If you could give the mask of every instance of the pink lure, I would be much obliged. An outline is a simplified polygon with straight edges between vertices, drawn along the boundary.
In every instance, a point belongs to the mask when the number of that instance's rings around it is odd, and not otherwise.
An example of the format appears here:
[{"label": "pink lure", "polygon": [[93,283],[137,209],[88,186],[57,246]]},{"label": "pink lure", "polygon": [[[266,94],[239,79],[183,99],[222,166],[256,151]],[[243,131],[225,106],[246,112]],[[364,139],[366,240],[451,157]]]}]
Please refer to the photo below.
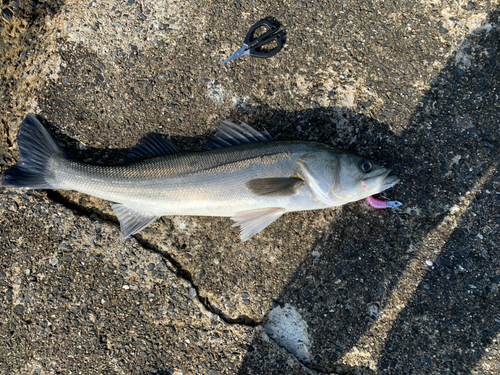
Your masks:
[{"label": "pink lure", "polygon": [[382,209],[398,207],[402,206],[402,203],[398,201],[384,201],[376,199],[372,196],[368,196],[370,197],[366,198],[370,206],[376,209]]}]

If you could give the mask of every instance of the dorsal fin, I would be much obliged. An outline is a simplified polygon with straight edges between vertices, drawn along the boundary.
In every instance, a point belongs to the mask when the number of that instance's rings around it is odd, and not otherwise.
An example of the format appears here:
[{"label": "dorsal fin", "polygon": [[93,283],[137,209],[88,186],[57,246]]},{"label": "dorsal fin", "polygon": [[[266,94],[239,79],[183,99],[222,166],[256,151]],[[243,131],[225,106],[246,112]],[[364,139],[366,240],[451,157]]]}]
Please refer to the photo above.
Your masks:
[{"label": "dorsal fin", "polygon": [[164,139],[160,134],[154,133],[149,133],[140,139],[136,146],[132,148],[126,158],[125,163],[128,163],[136,161],[165,155],[180,152],[181,150],[169,142]]},{"label": "dorsal fin", "polygon": [[266,130],[259,132],[248,125],[244,123],[237,125],[227,120],[223,120],[217,130],[212,140],[211,139],[205,148],[205,150],[210,150],[241,145],[244,144],[271,141],[274,140]]}]

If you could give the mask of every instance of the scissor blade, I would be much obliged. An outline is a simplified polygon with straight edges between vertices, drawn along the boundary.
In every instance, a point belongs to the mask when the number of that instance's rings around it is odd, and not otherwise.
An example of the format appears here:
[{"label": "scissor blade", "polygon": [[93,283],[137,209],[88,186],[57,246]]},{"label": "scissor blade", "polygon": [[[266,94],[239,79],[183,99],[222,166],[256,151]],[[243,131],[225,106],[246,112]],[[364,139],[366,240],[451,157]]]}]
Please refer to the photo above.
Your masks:
[{"label": "scissor blade", "polygon": [[246,54],[249,54],[248,47],[245,43],[239,50],[235,52],[229,57],[220,64],[221,65],[238,58]]}]

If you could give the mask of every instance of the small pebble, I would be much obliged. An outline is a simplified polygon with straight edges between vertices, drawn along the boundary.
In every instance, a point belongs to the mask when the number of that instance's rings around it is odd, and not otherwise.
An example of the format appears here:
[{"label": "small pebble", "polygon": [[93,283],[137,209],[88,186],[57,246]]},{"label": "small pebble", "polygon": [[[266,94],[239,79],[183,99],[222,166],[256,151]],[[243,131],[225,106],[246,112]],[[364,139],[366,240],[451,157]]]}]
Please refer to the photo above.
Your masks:
[{"label": "small pebble", "polygon": [[23,305],[19,304],[17,305],[13,308],[13,312],[18,315],[22,315],[24,313],[25,307]]},{"label": "small pebble", "polygon": [[57,265],[59,261],[58,258],[53,258],[50,263],[54,266],[55,266]]},{"label": "small pebble", "polygon": [[3,18],[7,21],[10,21],[12,18],[13,13],[8,9],[4,9],[2,10],[2,14]]},{"label": "small pebble", "polygon": [[433,262],[430,260],[426,260],[426,264],[429,266],[433,266]]},{"label": "small pebble", "polygon": [[129,285],[123,285],[123,289],[127,290],[131,288],[130,287]]}]

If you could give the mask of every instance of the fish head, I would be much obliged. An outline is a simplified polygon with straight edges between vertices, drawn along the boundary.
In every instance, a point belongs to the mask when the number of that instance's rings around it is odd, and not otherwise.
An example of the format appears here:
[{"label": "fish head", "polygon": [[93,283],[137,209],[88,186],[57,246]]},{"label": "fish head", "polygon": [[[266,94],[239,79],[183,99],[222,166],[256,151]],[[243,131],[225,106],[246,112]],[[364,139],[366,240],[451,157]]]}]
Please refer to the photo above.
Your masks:
[{"label": "fish head", "polygon": [[301,156],[297,161],[300,177],[305,180],[312,192],[322,201],[329,206],[338,206],[365,198],[383,191],[393,186],[399,182],[400,178],[391,174],[392,170],[377,164],[366,158],[340,150],[333,149],[315,152]]}]

